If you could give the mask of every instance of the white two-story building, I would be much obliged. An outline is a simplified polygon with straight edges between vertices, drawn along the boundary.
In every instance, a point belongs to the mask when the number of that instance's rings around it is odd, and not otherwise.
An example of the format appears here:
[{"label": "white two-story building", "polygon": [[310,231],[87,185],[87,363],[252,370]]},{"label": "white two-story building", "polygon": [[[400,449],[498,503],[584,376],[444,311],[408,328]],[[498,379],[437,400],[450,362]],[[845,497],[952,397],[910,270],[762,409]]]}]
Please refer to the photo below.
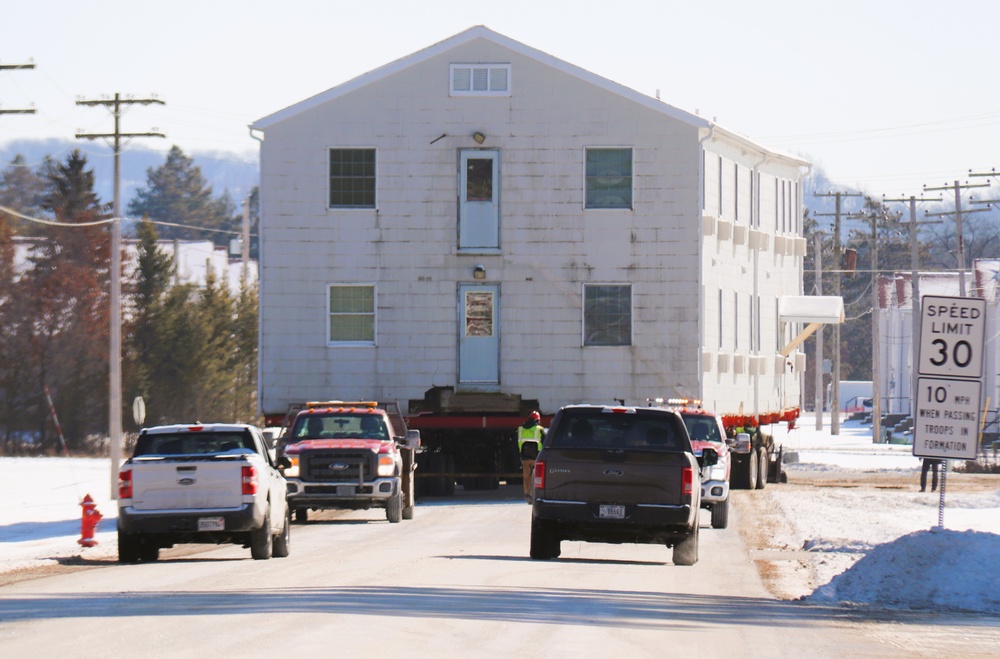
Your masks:
[{"label": "white two-story building", "polygon": [[804,323],[781,299],[802,295],[802,180],[809,163],[764,147],[734,132],[480,26],[475,27],[263,118],[250,127],[261,134],[260,404],[264,413],[282,413],[290,402],[321,399],[420,399],[430,387],[524,396],[550,414],[563,404],[681,396],[699,398],[722,413],[768,413],[798,407],[805,361],[802,353],[780,354]]}]

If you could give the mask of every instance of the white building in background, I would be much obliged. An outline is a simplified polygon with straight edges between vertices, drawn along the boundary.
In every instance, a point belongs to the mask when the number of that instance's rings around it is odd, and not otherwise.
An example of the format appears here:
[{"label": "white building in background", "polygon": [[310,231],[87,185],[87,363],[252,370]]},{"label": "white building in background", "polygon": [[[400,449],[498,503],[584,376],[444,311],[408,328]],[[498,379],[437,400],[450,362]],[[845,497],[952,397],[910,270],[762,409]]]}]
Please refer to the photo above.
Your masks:
[{"label": "white building in background", "polygon": [[261,218],[260,397],[264,413],[284,413],[290,403],[307,400],[420,399],[431,386],[522,396],[551,413],[564,404],[679,396],[702,399],[722,413],[750,415],[799,407],[804,354],[782,354],[803,321],[780,310],[783,298],[802,295],[802,180],[808,163],[482,27],[475,27],[254,122],[261,133]]},{"label": "white building in background", "polygon": [[[883,413],[897,413],[910,414],[912,402],[913,346],[912,273],[896,273],[891,276],[882,276],[879,280],[879,352],[880,390]],[[995,423],[1000,402],[1000,306],[1000,260],[976,260],[970,271],[965,273],[967,296],[980,298],[986,301],[983,395],[980,410],[988,407],[987,422]],[[945,296],[956,297],[960,295],[960,282],[958,273],[919,273],[918,288],[921,299],[925,296]]]},{"label": "white building in background", "polygon": [[[219,282],[226,281],[230,292],[235,296],[239,294],[244,265],[241,260],[232,258],[226,249],[216,246],[210,241],[181,241],[161,240],[157,243],[159,251],[172,256],[175,268],[174,284],[191,284],[202,288],[207,280],[208,272],[212,271]],[[15,272],[21,272],[28,266],[30,253],[40,239],[14,237],[15,253],[14,262]],[[133,279],[137,263],[138,249],[136,241],[125,239],[123,243],[124,254],[123,258],[124,276],[127,281]],[[257,261],[249,261],[247,269],[247,279],[250,284],[256,284],[258,277]]]}]

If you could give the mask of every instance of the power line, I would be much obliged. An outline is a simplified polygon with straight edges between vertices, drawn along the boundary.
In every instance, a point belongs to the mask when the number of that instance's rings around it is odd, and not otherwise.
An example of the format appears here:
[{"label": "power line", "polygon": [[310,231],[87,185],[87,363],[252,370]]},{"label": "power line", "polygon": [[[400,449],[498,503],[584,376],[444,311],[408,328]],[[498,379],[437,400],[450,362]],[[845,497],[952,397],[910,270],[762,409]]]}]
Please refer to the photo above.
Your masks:
[{"label": "power line", "polygon": [[[32,62],[25,64],[0,64],[0,70],[17,70],[34,69],[36,65]],[[27,109],[4,109],[0,108],[0,115],[5,114],[33,114],[37,111],[33,108]]]}]

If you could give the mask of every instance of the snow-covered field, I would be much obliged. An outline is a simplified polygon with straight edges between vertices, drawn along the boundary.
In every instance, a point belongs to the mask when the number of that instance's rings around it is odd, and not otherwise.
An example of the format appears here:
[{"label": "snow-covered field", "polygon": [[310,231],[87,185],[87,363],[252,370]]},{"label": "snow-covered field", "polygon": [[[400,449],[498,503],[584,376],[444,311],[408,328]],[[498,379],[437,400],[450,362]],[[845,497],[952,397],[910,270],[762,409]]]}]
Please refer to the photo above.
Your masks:
[{"label": "snow-covered field", "polygon": [[[872,444],[870,426],[842,421],[839,436],[831,436],[828,425],[818,432],[811,417],[801,419],[797,430],[775,427],[776,440],[798,459],[786,465],[789,482],[756,492],[736,492],[738,518],[761,520],[761,524],[742,524],[751,557],[761,565],[769,585],[781,597],[824,602],[849,602],[883,607],[1000,613],[1000,475],[948,474],[943,528],[939,528],[939,493],[918,492],[920,462],[908,446]],[[115,503],[111,498],[109,459],[65,458],[0,458],[0,576],[60,564],[112,560],[116,558]],[[81,509],[79,503],[89,493],[103,516],[96,535],[98,547],[79,547]]]}]

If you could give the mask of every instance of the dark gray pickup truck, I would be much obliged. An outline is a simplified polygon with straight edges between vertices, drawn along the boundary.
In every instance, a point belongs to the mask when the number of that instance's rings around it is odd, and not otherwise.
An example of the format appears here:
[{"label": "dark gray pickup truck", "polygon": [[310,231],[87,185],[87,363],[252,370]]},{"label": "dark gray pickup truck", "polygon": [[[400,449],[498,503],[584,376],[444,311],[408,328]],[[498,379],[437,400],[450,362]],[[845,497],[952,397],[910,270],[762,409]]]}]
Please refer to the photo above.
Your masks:
[{"label": "dark gray pickup truck", "polygon": [[561,540],[615,543],[662,544],[673,549],[673,564],[693,565],[698,559],[700,492],[699,471],[718,460],[714,449],[704,449],[701,458],[695,458],[684,422],[676,411],[664,408],[582,405],[564,406],[554,418],[535,464],[530,553],[532,559],[546,560],[559,557]]}]

